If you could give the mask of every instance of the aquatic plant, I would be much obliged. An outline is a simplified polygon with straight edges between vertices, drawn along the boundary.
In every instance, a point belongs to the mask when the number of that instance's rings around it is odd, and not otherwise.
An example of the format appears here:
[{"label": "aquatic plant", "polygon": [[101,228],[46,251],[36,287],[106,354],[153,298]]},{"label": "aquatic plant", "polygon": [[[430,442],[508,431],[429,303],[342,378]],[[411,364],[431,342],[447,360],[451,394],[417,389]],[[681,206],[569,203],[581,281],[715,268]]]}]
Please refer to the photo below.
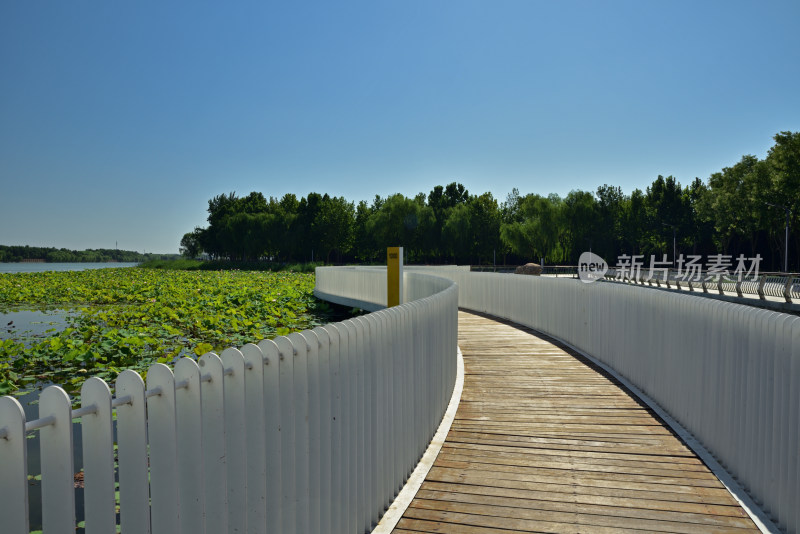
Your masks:
[{"label": "aquatic plant", "polygon": [[122,369],[131,368],[143,372],[154,362],[168,363],[181,356],[193,356],[309,328],[327,321],[328,305],[313,298],[314,275],[289,272],[207,271],[179,271],[129,268],[62,272],[0,274],[0,307],[35,306],[78,310],[66,317],[67,327],[60,331],[55,329],[43,337],[32,338],[19,335],[0,341],[0,394],[30,390],[36,384],[54,382],[74,391],[91,375],[112,381]]}]

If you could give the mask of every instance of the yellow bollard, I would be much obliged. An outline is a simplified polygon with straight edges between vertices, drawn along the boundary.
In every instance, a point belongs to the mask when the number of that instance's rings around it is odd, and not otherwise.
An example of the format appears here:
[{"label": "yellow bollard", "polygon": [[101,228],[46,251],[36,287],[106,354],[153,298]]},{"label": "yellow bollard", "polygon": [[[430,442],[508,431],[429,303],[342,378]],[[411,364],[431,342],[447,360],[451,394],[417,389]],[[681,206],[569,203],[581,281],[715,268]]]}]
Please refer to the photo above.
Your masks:
[{"label": "yellow bollard", "polygon": [[387,247],[387,308],[398,305],[402,302],[403,284],[403,247]]}]

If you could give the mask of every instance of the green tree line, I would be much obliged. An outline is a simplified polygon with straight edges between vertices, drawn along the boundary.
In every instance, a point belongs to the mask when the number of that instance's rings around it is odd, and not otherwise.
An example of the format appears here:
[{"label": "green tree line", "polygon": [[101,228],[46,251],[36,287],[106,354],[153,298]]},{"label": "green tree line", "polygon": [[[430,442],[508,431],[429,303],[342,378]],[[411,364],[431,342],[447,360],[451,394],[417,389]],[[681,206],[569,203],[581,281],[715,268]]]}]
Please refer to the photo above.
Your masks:
[{"label": "green tree line", "polygon": [[571,190],[566,196],[510,193],[502,202],[488,193],[472,194],[456,181],[409,198],[399,193],[356,204],[343,198],[313,192],[299,199],[293,194],[268,198],[258,191],[241,198],[234,193],[218,195],[208,201],[208,224],[182,236],[181,252],[192,257],[204,252],[217,259],[290,261],[381,262],[387,246],[404,245],[407,262],[493,264],[544,260],[547,264],[575,264],[581,252],[591,249],[613,264],[620,254],[672,254],[673,236],[677,254],[762,254],[762,269],[780,270],[783,266],[785,212],[790,209],[789,268],[800,267],[800,232],[794,230],[800,220],[800,132],[780,132],[764,160],[751,155],[703,180],[697,178],[683,186],[672,176],[658,176],[645,190],[635,189],[628,195],[618,186],[605,184],[592,191]]},{"label": "green tree line", "polygon": [[144,254],[134,251],[111,249],[89,249],[81,251],[50,247],[32,247],[27,245],[9,246],[0,244],[0,262],[20,262],[24,260],[43,260],[48,263],[63,262],[87,262],[91,263],[112,262],[141,262],[153,259],[166,259],[174,255]]}]

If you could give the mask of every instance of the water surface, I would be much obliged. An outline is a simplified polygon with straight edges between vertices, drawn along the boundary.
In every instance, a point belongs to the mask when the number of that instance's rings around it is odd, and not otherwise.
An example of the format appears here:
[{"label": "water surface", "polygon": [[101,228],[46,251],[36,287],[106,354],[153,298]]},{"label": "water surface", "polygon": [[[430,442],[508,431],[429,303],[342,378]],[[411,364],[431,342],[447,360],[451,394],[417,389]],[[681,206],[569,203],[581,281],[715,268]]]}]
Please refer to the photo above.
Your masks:
[{"label": "water surface", "polygon": [[4,263],[0,262],[0,273],[38,272],[51,271],[79,271],[91,269],[133,267],[139,264],[135,262],[109,262],[87,263],[73,262],[75,263]]}]

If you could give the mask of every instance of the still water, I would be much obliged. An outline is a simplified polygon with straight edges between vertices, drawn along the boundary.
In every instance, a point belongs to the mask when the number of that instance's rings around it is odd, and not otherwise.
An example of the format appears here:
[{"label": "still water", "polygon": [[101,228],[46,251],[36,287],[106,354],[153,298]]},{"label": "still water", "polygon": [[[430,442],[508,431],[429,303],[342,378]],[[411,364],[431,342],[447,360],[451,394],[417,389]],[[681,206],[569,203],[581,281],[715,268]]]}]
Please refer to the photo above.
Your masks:
[{"label": "still water", "polygon": [[101,263],[0,263],[0,273],[38,272],[51,271],[80,271],[90,269],[113,268],[132,267],[138,265],[138,263],[132,262],[105,262]]},{"label": "still water", "polygon": [[[0,341],[12,337],[27,342],[51,335],[53,331],[63,330],[67,325],[67,316],[78,312],[61,309],[30,309],[17,308],[0,310]],[[29,512],[30,526],[34,531],[42,528],[41,481],[35,477],[41,472],[39,432],[32,432],[27,439],[27,453],[29,479]],[[133,267],[138,263],[0,263],[0,273],[12,273],[58,271],[77,271],[91,269]],[[35,389],[17,399],[22,405],[27,420],[35,420],[38,416],[38,405],[39,389]],[[80,424],[73,423],[73,440],[75,445],[74,468],[77,474],[83,469],[82,447],[82,429]],[[76,479],[76,518],[78,522],[84,520],[83,507],[83,490]],[[78,528],[75,532],[83,532],[83,528]],[[44,382],[40,387],[48,385]]]},{"label": "still water", "polygon": [[[11,337],[26,343],[51,335],[53,331],[63,330],[67,325],[67,317],[78,312],[61,309],[17,309],[0,312],[0,341]],[[27,441],[27,458],[29,478],[29,514],[30,526],[34,531],[42,528],[41,480],[35,477],[41,472],[41,464],[39,432],[30,432]],[[49,383],[40,383],[37,388],[17,398],[25,413],[26,420],[30,421],[38,418],[38,398],[41,392],[39,388],[46,387]],[[83,467],[82,448],[82,426],[73,422],[73,440],[75,444],[74,471],[78,474]],[[76,501],[76,517],[79,522],[84,519],[83,506],[83,488],[76,487],[75,495]],[[78,533],[84,529],[76,529]]]}]

